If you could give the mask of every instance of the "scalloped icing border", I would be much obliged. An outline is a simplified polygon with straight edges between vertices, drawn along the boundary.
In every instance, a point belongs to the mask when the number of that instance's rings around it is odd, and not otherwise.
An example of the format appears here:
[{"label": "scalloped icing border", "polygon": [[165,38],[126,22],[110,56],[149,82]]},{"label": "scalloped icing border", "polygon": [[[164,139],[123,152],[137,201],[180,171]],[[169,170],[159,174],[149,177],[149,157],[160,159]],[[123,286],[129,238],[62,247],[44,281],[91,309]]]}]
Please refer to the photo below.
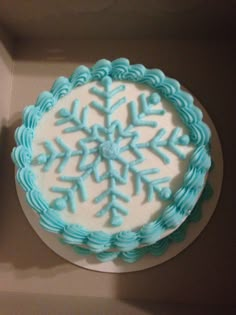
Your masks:
[{"label": "scalloped icing border", "polygon": [[[144,255],[149,254],[157,257],[165,254],[171,244],[183,241],[186,237],[187,229],[190,223],[196,223],[201,220],[202,214],[202,206],[205,201],[210,199],[213,194],[213,190],[211,185],[208,181],[198,201],[193,210],[189,216],[181,226],[173,232],[173,233],[151,245],[141,248],[137,248],[133,250],[124,252],[111,252],[105,251],[99,254],[95,254],[97,259],[102,262],[106,262],[111,261],[118,258],[122,260],[127,263],[134,263],[141,259]],[[80,255],[86,256],[95,255],[92,251],[76,245],[72,245],[72,249]]]},{"label": "scalloped icing border", "polygon": [[[159,69],[146,69],[142,64],[130,65],[129,60],[121,57],[111,62],[105,59],[99,60],[91,69],[81,65],[74,71],[70,78],[60,77],[55,81],[50,92],[42,92],[36,100],[36,104],[26,107],[23,113],[23,124],[15,130],[15,138],[17,146],[12,150],[12,158],[18,169],[16,177],[18,182],[25,191],[28,204],[39,214],[41,226],[47,231],[60,234],[64,243],[72,245],[86,245],[90,251],[100,255],[104,257],[105,251],[114,248],[123,252],[131,252],[141,245],[154,245],[160,240],[163,233],[169,229],[177,229],[190,214],[195,205],[204,186],[206,176],[211,165],[211,160],[209,152],[210,137],[211,133],[208,127],[202,120],[202,111],[194,105],[192,95],[182,90],[178,81],[167,77]],[[58,100],[69,93],[73,89],[91,81],[100,80],[106,76],[111,76],[113,80],[130,81],[136,83],[145,84],[155,90],[172,104],[190,133],[190,140],[196,147],[190,159],[189,167],[184,177],[183,185],[174,195],[172,203],[166,207],[162,214],[158,219],[146,224],[136,232],[126,231],[110,234],[100,231],[89,231],[85,228],[77,224],[66,224],[55,211],[53,211],[44,199],[35,182],[35,176],[31,167],[32,155],[32,143],[34,136],[34,131],[43,115],[56,105]]]}]

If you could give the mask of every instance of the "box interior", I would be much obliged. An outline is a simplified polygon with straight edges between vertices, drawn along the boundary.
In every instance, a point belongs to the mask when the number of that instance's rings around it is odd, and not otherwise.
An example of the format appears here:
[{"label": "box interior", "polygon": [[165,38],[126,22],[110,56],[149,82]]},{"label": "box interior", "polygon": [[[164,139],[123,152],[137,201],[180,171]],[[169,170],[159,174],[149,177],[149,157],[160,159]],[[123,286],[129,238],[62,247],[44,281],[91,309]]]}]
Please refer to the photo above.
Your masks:
[{"label": "box interior", "polygon": [[[44,302],[50,295],[55,303],[62,298],[87,297],[87,302],[75,300],[70,305],[87,305],[87,314],[93,313],[88,308],[88,299],[103,298],[104,305],[108,305],[107,299],[113,299],[113,303],[117,303],[121,299],[127,299],[134,302],[123,302],[117,307],[136,314],[154,314],[159,303],[191,305],[191,315],[198,305],[211,305],[215,311],[218,304],[225,305],[230,312],[236,298],[232,289],[235,274],[234,231],[235,213],[232,200],[233,186],[230,179],[235,166],[233,154],[232,132],[235,125],[233,112],[235,95],[233,81],[235,65],[235,45],[231,33],[235,28],[232,6],[214,4],[214,13],[208,3],[204,10],[203,1],[180,1],[182,6],[170,1],[144,1],[149,5],[135,5],[134,0],[123,6],[121,1],[105,1],[82,1],[68,6],[65,1],[51,2],[41,1],[39,6],[36,1],[28,2],[6,1],[0,4],[0,166],[0,177],[1,204],[0,227],[1,242],[0,253],[0,294],[4,299],[5,311],[10,310],[12,297],[17,301],[26,301],[24,297],[38,296]],[[161,68],[168,76],[176,78],[200,100],[210,115],[217,129],[222,142],[225,164],[225,174],[221,197],[214,215],[209,224],[194,243],[186,250],[173,259],[155,268],[130,274],[107,274],[89,271],[72,265],[60,258],[44,245],[32,229],[22,212],[16,195],[14,179],[14,167],[9,155],[14,145],[14,130],[20,124],[22,110],[27,105],[33,104],[41,91],[49,89],[56,78],[61,75],[68,77],[78,64],[90,65],[100,58],[114,59],[122,56],[128,58],[134,63],[143,63],[148,67]],[[175,307],[166,314],[183,314],[179,307]],[[92,305],[101,305],[93,299]]]}]

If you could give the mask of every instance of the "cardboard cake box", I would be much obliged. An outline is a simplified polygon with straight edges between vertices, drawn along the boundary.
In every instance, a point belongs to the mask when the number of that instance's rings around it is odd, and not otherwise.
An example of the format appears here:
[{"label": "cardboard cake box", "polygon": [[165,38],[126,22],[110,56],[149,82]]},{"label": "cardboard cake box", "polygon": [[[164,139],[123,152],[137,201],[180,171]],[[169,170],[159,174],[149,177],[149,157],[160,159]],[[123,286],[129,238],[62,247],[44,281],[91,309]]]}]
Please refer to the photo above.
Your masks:
[{"label": "cardboard cake box", "polygon": [[[220,29],[209,6],[205,6],[205,12],[200,1],[180,1],[178,7],[174,2],[168,6],[167,1],[147,1],[148,6],[131,1],[126,5],[113,1],[80,1],[76,4],[68,4],[64,1],[57,1],[56,8],[46,1],[27,3],[10,0],[0,4],[0,192],[1,199],[0,224],[0,314],[75,314],[156,314],[160,313],[171,314],[220,314],[233,312],[234,294],[232,289],[235,272],[234,233],[235,212],[233,208],[231,177],[235,168],[233,161],[233,147],[231,134],[235,125],[233,111],[233,101],[235,97],[232,82],[235,57],[234,43],[222,40],[230,35],[227,28],[232,12],[225,4],[224,9],[215,8],[214,14],[222,20]],[[83,64],[90,65],[100,58],[114,59],[122,56],[128,58],[134,63],[142,63],[148,66],[162,69],[168,76],[176,78],[194,93],[200,100],[214,122],[222,141],[226,169],[221,198],[211,221],[191,247],[184,251],[173,259],[154,268],[138,272],[125,274],[110,274],[95,272],[79,268],[65,261],[54,253],[41,241],[25,218],[17,198],[14,179],[14,167],[9,155],[14,144],[14,130],[20,124],[21,114],[24,107],[34,103],[39,92],[49,88],[59,75],[69,76],[76,66]],[[218,30],[219,39],[212,41],[206,39],[215,36],[214,30]],[[202,15],[202,24],[195,27]],[[187,15],[192,13],[192,20]]]}]

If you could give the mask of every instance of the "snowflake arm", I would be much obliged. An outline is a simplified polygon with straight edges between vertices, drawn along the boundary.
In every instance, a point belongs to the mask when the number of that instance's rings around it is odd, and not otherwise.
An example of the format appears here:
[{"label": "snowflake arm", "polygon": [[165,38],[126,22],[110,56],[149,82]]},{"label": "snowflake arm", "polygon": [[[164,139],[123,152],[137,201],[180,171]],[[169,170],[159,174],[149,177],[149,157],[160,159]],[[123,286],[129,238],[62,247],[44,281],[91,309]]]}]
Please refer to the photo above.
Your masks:
[{"label": "snowflake arm", "polygon": [[[137,158],[131,162],[130,165],[134,165],[142,163],[145,160],[144,156],[141,151],[137,146],[137,142],[139,138],[139,136],[138,134],[134,134],[132,138],[132,139],[129,144],[122,147],[121,146],[120,152],[122,153],[126,151],[131,151],[134,155]],[[124,164],[128,163],[129,165],[129,162],[123,162],[125,161],[121,158],[120,162]]]},{"label": "snowflake arm", "polygon": [[178,136],[180,132],[180,128],[175,128],[171,133],[166,140],[163,140],[163,136],[166,134],[166,130],[162,127],[157,133],[149,142],[144,143],[136,144],[136,148],[139,149],[148,148],[150,149],[160,157],[165,164],[169,164],[170,163],[170,159],[168,156],[162,149],[163,148],[167,149],[177,156],[181,159],[185,159],[186,155],[178,148],[179,144],[181,146],[186,146],[189,144],[190,140],[188,135],[186,135]]},{"label": "snowflake arm", "polygon": [[74,150],[70,149],[60,137],[56,137],[55,141],[61,150],[62,151],[58,151],[55,147],[51,141],[45,141],[44,145],[48,153],[46,154],[41,154],[35,158],[37,159],[35,160],[37,164],[42,164],[44,165],[43,170],[47,172],[48,171],[50,170],[55,160],[60,159],[60,163],[57,169],[57,172],[60,173],[63,171],[72,156],[78,156],[82,154],[84,152],[81,150]]},{"label": "snowflake arm", "polygon": [[119,161],[125,165],[129,165],[129,170],[135,177],[135,195],[139,195],[141,191],[142,183],[147,190],[147,199],[148,201],[152,201],[155,195],[155,193],[158,193],[159,197],[163,200],[168,200],[171,196],[171,192],[170,188],[160,186],[160,184],[168,183],[171,179],[170,177],[165,177],[157,179],[152,180],[147,176],[151,174],[155,174],[159,173],[159,169],[157,168],[152,168],[145,170],[140,171],[134,166],[135,164],[131,162],[127,162],[124,158],[119,157]]},{"label": "snowflake arm", "polygon": [[135,175],[136,179],[135,184],[135,194],[139,194],[141,190],[141,183],[146,187],[147,191],[147,199],[148,201],[152,201],[154,199],[155,193],[158,193],[159,197],[163,200],[168,200],[171,196],[171,192],[170,188],[164,187],[164,188],[160,186],[160,184],[167,183],[171,180],[171,177],[164,177],[157,179],[153,180],[149,179],[147,175],[152,174],[158,173],[160,171],[157,169],[150,169],[142,171],[139,171],[133,167],[131,167],[131,172]]},{"label": "snowflake arm", "polygon": [[138,104],[134,101],[130,102],[129,105],[129,109],[131,120],[132,127],[133,126],[148,126],[153,128],[157,126],[157,122],[155,121],[144,120],[143,118],[147,116],[154,115],[163,115],[165,114],[165,110],[153,110],[152,107],[160,102],[160,98],[158,94],[157,93],[153,93],[153,94],[148,97],[147,97],[143,94],[140,95],[141,111],[139,114],[138,109]]},{"label": "snowflake arm", "polygon": [[126,98],[124,97],[123,97],[116,102],[110,107],[106,108],[98,102],[94,101],[92,102],[92,106],[101,112],[103,112],[105,114],[113,114],[121,105],[125,103]]},{"label": "snowflake arm", "polygon": [[165,114],[165,110],[163,109],[153,109],[151,108],[155,105],[157,105],[160,103],[161,99],[159,95],[160,94],[154,93],[149,96],[150,97],[145,97],[145,94],[141,94],[140,97],[141,105],[142,109],[141,118],[142,116],[144,117],[148,115],[163,115]]},{"label": "snowflake arm", "polygon": [[122,193],[114,188],[110,188],[108,189],[100,194],[100,195],[95,198],[95,202],[97,203],[101,202],[104,198],[111,196],[114,196],[126,202],[130,201],[130,199],[127,195]]},{"label": "snowflake arm", "polygon": [[[99,143],[103,141],[100,137],[93,132],[93,135],[86,138],[80,139],[79,144],[82,150],[77,150],[69,148],[69,147],[60,137],[56,137],[55,141],[60,149],[60,151],[57,150],[54,145],[51,141],[45,141],[44,145],[48,154],[41,154],[35,158],[35,162],[40,165],[40,164],[44,165],[43,170],[45,171],[49,171],[55,161],[59,159],[60,163],[57,169],[58,174],[59,173],[63,172],[69,161],[71,157],[82,156],[81,161],[77,167],[82,171],[88,169],[95,162],[87,163],[87,159],[89,155],[94,154],[98,152],[98,147],[92,148],[90,149],[85,145],[91,142]],[[95,124],[92,129],[95,131],[97,126]],[[99,156],[95,161],[100,162]]]},{"label": "snowflake arm", "polygon": [[118,226],[122,225],[123,221],[123,219],[120,213],[124,215],[126,215],[128,214],[128,210],[120,204],[116,202],[116,197],[113,195],[110,202],[96,214],[97,217],[101,217],[105,215],[106,213],[110,211],[111,213],[111,218],[110,223],[111,221],[112,226]]},{"label": "snowflake arm", "polygon": [[122,184],[126,184],[128,179],[128,170],[129,172],[128,164],[124,166],[124,170],[121,175],[116,171],[114,167],[111,168],[111,165],[112,161],[109,161],[109,167],[110,167],[109,171],[108,171],[101,175],[100,173],[99,175],[98,165],[100,164],[94,165],[94,172],[93,172],[96,182],[99,183],[106,179],[108,179],[112,177],[115,179],[117,183]]},{"label": "snowflake arm", "polygon": [[112,79],[109,77],[105,77],[100,83],[104,86],[104,90],[101,90],[96,87],[92,87],[90,90],[92,93],[98,96],[104,100],[104,105],[96,101],[92,101],[91,105],[102,113],[106,115],[110,115],[114,113],[118,108],[126,102],[126,97],[123,97],[119,99],[119,100],[112,104],[111,99],[117,94],[125,90],[125,85],[121,85],[112,90],[111,88],[112,84]]},{"label": "snowflake arm", "polygon": [[130,197],[126,194],[117,189],[117,182],[121,184],[126,184],[128,177],[128,168],[126,167],[123,174],[123,178],[114,168],[113,161],[109,160],[108,163],[109,169],[110,170],[103,175],[97,178],[98,181],[104,180],[105,178],[109,179],[110,183],[110,187],[99,195],[94,199],[95,203],[98,203],[107,198],[108,200],[107,204],[103,208],[97,212],[96,216],[99,217],[103,216],[109,212],[110,212],[110,221],[113,226],[119,226],[123,223],[123,219],[121,215],[128,215],[128,210],[119,203],[117,201],[118,198],[124,202],[130,202]]},{"label": "snowflake arm", "polygon": [[62,108],[58,113],[58,114],[61,118],[62,119],[57,120],[55,124],[58,125],[63,125],[69,123],[71,123],[75,126],[65,128],[63,132],[68,133],[79,131],[83,131],[90,135],[92,129],[88,127],[88,113],[89,109],[87,105],[82,109],[81,113],[81,117],[80,118],[78,113],[79,109],[79,100],[75,99],[72,104],[72,108],[71,112],[67,109],[66,108]]},{"label": "snowflake arm", "polygon": [[68,204],[70,210],[74,213],[76,212],[77,208],[76,209],[75,192],[79,192],[82,201],[86,201],[88,198],[87,192],[85,184],[85,181],[92,172],[94,170],[91,168],[85,172],[81,176],[77,177],[67,176],[61,176],[60,179],[65,182],[69,182],[73,184],[70,188],[66,188],[54,186],[50,189],[54,192],[62,194],[62,197],[60,197],[56,199],[52,202],[52,207],[56,209],[57,210],[63,210],[66,206]]},{"label": "snowflake arm", "polygon": [[90,149],[87,146],[88,143],[95,142],[99,142],[97,138],[93,136],[92,137],[88,137],[79,141],[80,146],[82,149],[83,154],[82,155],[81,161],[80,161],[78,169],[82,171],[86,170],[93,166],[95,167],[101,160],[99,154],[95,160],[89,163],[88,164],[87,160],[89,156],[90,155],[94,153],[98,153],[98,147],[97,147]]}]

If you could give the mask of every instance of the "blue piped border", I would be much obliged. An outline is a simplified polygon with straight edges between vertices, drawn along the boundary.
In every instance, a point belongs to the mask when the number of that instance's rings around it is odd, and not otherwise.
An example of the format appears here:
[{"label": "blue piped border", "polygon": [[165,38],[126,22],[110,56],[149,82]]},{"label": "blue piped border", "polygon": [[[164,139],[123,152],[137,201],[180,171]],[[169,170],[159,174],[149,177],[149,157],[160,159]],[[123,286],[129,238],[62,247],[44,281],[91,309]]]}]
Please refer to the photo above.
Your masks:
[{"label": "blue piped border", "polygon": [[[137,248],[130,251],[122,252],[114,252],[105,251],[101,253],[95,254],[97,259],[102,262],[111,261],[118,258],[128,263],[133,263],[141,259],[144,255],[149,254],[155,256],[160,256],[164,254],[168,249],[170,245],[183,241],[185,238],[187,233],[187,229],[190,223],[196,223],[201,219],[202,215],[202,209],[203,203],[211,198],[213,191],[211,185],[207,183],[199,199],[192,212],[180,227],[171,234],[152,245],[146,246],[142,248]],[[89,256],[94,254],[91,250],[80,247],[81,246],[72,245],[73,249],[79,254],[85,256]]]},{"label": "blue piped border", "polygon": [[[23,114],[23,124],[15,131],[16,146],[12,152],[12,158],[17,168],[17,180],[26,193],[26,197],[29,204],[40,216],[40,224],[45,230],[60,234],[64,242],[73,245],[87,245],[90,251],[100,254],[111,248],[115,248],[119,251],[129,252],[141,245],[151,245],[156,243],[168,229],[177,228],[191,212],[203,188],[206,175],[211,165],[211,160],[209,152],[210,132],[209,128],[202,120],[202,113],[193,103],[193,97],[188,93],[182,90],[178,81],[165,76],[162,71],[155,69],[147,69],[142,65],[130,65],[128,59],[120,58],[111,62],[104,59],[99,61],[90,69],[84,66],[78,67],[69,78],[61,77],[55,81],[50,92],[44,92],[39,95],[35,105],[27,106]],[[34,136],[34,131],[43,115],[56,105],[58,100],[69,93],[73,89],[92,81],[99,80],[106,76],[110,76],[114,80],[128,81],[145,84],[155,90],[173,105],[185,125],[189,129],[191,143],[196,147],[191,157],[189,167],[184,177],[183,185],[175,194],[172,202],[163,212],[159,218],[145,225],[139,231],[127,231],[111,234],[100,231],[89,231],[78,224],[66,224],[60,217],[59,213],[51,209],[49,205],[44,199],[35,182],[35,177],[31,167],[32,157],[32,143]]]}]

